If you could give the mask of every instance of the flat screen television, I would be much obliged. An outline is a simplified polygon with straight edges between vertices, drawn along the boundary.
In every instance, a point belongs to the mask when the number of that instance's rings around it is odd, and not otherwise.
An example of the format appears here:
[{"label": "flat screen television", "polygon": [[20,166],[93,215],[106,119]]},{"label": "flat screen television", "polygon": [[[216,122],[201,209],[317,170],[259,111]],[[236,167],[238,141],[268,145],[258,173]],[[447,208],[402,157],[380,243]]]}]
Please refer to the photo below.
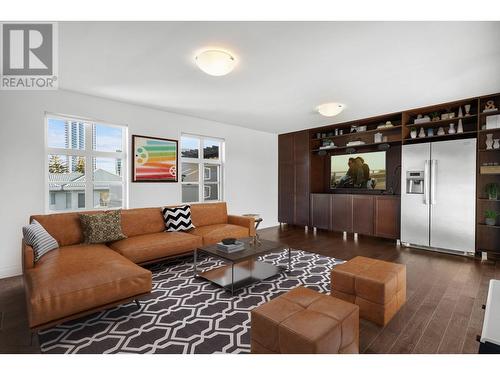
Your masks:
[{"label": "flat screen television", "polygon": [[331,156],[331,170],[330,187],[333,189],[343,188],[381,190],[386,190],[386,151],[379,151],[375,152],[357,153],[345,155],[335,155]]}]

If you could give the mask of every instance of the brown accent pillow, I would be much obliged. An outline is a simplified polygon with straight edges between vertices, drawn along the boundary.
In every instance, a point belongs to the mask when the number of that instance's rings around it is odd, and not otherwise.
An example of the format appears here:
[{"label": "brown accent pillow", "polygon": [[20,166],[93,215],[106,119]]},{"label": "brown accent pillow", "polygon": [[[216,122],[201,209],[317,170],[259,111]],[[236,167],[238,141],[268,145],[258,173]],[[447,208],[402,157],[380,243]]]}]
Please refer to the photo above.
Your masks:
[{"label": "brown accent pillow", "polygon": [[101,213],[87,214],[80,214],[80,219],[85,243],[90,244],[105,243],[119,240],[127,238],[122,232],[121,223],[121,210],[114,210]]}]

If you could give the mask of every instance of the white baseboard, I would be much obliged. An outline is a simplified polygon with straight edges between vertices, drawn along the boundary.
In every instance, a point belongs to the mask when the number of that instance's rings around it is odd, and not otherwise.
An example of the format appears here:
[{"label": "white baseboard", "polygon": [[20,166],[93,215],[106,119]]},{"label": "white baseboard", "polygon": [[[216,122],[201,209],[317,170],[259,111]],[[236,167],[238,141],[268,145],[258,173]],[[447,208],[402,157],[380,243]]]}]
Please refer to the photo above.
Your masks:
[{"label": "white baseboard", "polygon": [[22,271],[20,266],[2,266],[4,267],[0,267],[0,279],[10,277],[17,276],[22,274]]}]

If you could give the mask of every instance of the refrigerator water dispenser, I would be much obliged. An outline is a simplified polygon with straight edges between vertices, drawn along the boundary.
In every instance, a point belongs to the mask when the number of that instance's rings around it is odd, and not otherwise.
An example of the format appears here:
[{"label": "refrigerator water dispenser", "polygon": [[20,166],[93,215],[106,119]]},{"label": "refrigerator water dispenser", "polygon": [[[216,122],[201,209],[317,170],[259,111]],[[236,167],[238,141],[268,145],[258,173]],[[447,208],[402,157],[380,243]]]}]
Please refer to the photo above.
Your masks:
[{"label": "refrigerator water dispenser", "polygon": [[424,192],[424,171],[407,171],[406,176],[406,193],[409,194],[423,194]]}]

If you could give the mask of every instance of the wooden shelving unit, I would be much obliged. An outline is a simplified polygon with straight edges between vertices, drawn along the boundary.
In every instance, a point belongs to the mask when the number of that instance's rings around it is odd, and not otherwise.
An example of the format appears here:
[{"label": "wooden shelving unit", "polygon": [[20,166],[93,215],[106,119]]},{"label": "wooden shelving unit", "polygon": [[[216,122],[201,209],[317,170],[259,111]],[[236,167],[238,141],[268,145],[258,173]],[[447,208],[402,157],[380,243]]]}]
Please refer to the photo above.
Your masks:
[{"label": "wooden shelving unit", "polygon": [[[399,147],[405,144],[442,141],[447,140],[467,138],[477,138],[477,148],[476,203],[476,251],[486,251],[500,256],[500,225],[490,226],[484,224],[484,211],[488,209],[500,210],[500,200],[489,200],[486,196],[485,188],[488,183],[500,183],[500,173],[481,174],[481,166],[485,163],[500,162],[500,150],[486,150],[486,134],[493,133],[493,139],[500,138],[500,128],[490,129],[483,129],[488,116],[500,115],[500,93],[471,98],[419,108],[363,119],[309,129],[309,150],[311,157],[311,179],[310,184],[311,192],[327,192],[329,155],[347,154],[351,148],[357,152],[377,151],[382,144],[387,143],[390,147],[391,156],[388,160],[388,174],[391,167],[395,171],[401,163]],[[417,135],[422,127],[426,133],[426,137],[412,139],[409,134],[412,127],[417,128]],[[449,127],[452,122],[457,132],[459,120],[462,121],[463,133],[448,134]],[[490,99],[499,110],[487,112],[483,112],[485,105]],[[413,124],[419,114],[423,116],[428,115],[431,121],[420,124]],[[387,138],[386,142],[375,143],[374,135],[379,132]],[[336,147],[322,150],[319,148],[328,141],[333,141]],[[366,126],[366,131],[351,133],[351,127]],[[366,143],[362,145],[347,146],[347,142],[360,140]],[[394,127],[377,129],[377,126],[385,124],[389,120]],[[453,113],[454,117],[447,119],[441,119],[441,114]],[[442,127],[446,134],[437,136],[438,127]],[[427,136],[428,128],[434,128],[434,136]],[[342,135],[335,135],[335,129],[344,131]],[[467,116],[465,109],[466,105],[471,106]],[[439,116],[439,120],[432,121],[433,117]],[[458,116],[461,107],[462,117]]]},{"label": "wooden shelving unit", "polygon": [[489,225],[482,223],[477,223],[478,226],[486,227],[494,229],[500,229],[500,225]]},{"label": "wooden shelving unit", "polygon": [[495,133],[500,132],[500,128],[494,128],[492,129],[484,129],[478,130],[478,133]]},{"label": "wooden shelving unit", "polygon": [[451,123],[453,123],[458,126],[458,121],[461,120],[464,122],[469,120],[473,120],[477,118],[477,115],[467,115],[469,116],[456,117],[449,119],[435,121],[431,121],[423,123],[415,124],[407,124],[406,126],[419,128],[422,127],[426,128],[431,127],[437,127],[449,125]]},{"label": "wooden shelving unit", "polygon": [[312,140],[323,140],[328,139],[333,140],[345,138],[351,138],[357,136],[368,134],[374,134],[378,132],[384,133],[385,132],[397,131],[401,131],[401,125],[397,126],[394,126],[385,128],[381,128],[369,130],[358,132],[342,134],[343,135],[338,135],[328,136],[319,138],[315,138]]},{"label": "wooden shelving unit", "polygon": [[[361,148],[365,149],[370,146],[376,146],[383,143],[401,143],[401,131],[402,127],[401,122],[401,113],[395,113],[386,115],[370,118],[318,128],[310,130],[310,135],[311,143],[310,148],[312,152],[324,151],[337,153],[340,150],[345,150],[351,147],[355,149]],[[380,133],[388,139],[384,142],[375,142],[375,133]],[[322,150],[319,149],[326,141],[334,143],[336,147]],[[364,141],[364,145],[359,145],[347,146],[347,143],[356,140]],[[378,128],[378,126],[386,125],[388,121],[394,126]],[[366,127],[366,130],[360,131],[352,131],[360,127]],[[338,132],[342,131],[344,133],[335,135],[336,130]]]},{"label": "wooden shelving unit", "polygon": [[481,111],[480,116],[487,116],[500,114],[500,110],[496,110],[498,111],[492,111],[482,112]]},{"label": "wooden shelving unit", "polygon": [[[485,112],[483,111],[487,102],[491,100],[496,107],[500,109],[500,94],[495,94],[478,98],[478,104],[479,114],[477,124],[477,184],[476,189],[477,193],[476,218],[477,222],[476,233],[476,251],[486,252],[496,258],[500,257],[500,225],[498,225],[500,219],[497,219],[497,225],[491,226],[484,224],[484,215],[486,210],[494,210],[500,213],[500,199],[494,200],[487,199],[486,186],[491,183],[496,183],[500,186],[500,167],[496,166],[484,166],[484,163],[496,163],[500,164],[500,149],[486,149],[486,134],[494,134],[493,138],[500,138],[500,128],[488,129],[483,129],[486,125],[486,117],[500,115],[500,110]],[[492,170],[489,173],[488,169]]]},{"label": "wooden shelving unit", "polygon": [[374,146],[378,146],[384,144],[400,144],[401,141],[386,141],[388,142],[369,143],[361,145],[355,145],[338,147],[327,149],[315,149],[311,151],[311,152],[315,153],[323,151],[332,151],[330,152],[339,151],[344,151],[347,149],[352,148],[357,150],[361,150],[364,148],[370,148]]}]

